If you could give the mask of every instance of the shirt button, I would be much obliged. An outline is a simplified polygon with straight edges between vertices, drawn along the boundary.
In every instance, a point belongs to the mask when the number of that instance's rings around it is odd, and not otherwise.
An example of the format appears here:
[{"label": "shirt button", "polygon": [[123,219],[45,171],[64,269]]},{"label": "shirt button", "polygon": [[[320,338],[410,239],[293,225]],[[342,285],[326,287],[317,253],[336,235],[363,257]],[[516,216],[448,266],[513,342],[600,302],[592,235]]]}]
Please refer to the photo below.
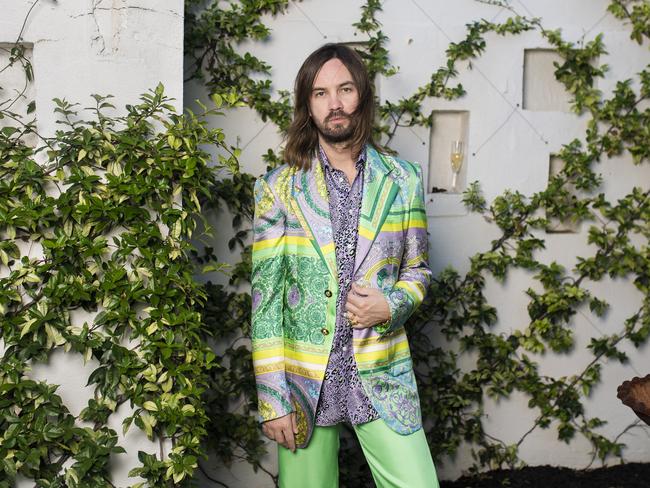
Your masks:
[{"label": "shirt button", "polygon": [[321,331],[322,334],[326,336],[327,335],[329,334],[329,330],[326,328],[322,328]]},{"label": "shirt button", "polygon": [[324,293],[327,298],[328,296],[328,298],[332,297],[332,293],[328,288]]}]

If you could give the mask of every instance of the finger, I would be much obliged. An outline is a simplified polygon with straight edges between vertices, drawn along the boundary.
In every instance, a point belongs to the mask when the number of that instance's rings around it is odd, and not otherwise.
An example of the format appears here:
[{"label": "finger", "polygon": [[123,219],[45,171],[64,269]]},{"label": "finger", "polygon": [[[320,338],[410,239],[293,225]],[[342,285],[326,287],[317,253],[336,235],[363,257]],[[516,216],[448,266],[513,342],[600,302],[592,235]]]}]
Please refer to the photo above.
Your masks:
[{"label": "finger", "polygon": [[364,321],[356,325],[355,329],[364,329],[372,327],[373,324],[371,322],[367,321]]},{"label": "finger", "polygon": [[351,288],[355,295],[364,296],[366,296],[370,290],[370,288],[365,286],[362,286],[355,282],[353,282]]},{"label": "finger", "polygon": [[279,430],[275,435],[275,441],[279,444],[285,447],[287,447],[286,439],[282,430]]},{"label": "finger", "polygon": [[356,291],[360,291],[364,292],[370,288],[369,286],[365,286],[361,284],[357,281],[355,281],[351,283],[352,288]]},{"label": "finger", "polygon": [[289,436],[286,444],[285,447],[293,452],[297,451],[296,450],[295,437],[293,433],[291,433],[290,436]]},{"label": "finger", "polygon": [[296,448],[295,443],[295,436],[293,432],[289,429],[288,429],[283,432],[286,442],[286,447],[292,451],[293,452],[295,452]]},{"label": "finger", "polygon": [[345,307],[347,312],[354,314],[355,316],[359,316],[360,310],[359,306],[355,305],[355,304],[348,301]]},{"label": "finger", "polygon": [[346,312],[348,315],[348,320],[352,321],[359,322],[363,316],[363,312],[360,308],[356,307],[352,307]]},{"label": "finger", "polygon": [[348,312],[346,317],[350,325],[353,327],[359,324],[360,320],[359,317],[352,313]]},{"label": "finger", "polygon": [[364,329],[368,327],[368,326],[361,322],[356,322],[353,324],[351,324],[352,328],[355,329]]},{"label": "finger", "polygon": [[291,421],[292,427],[294,434],[298,434],[297,417],[295,412],[291,414]]},{"label": "finger", "polygon": [[352,297],[352,295],[348,295],[348,296],[345,303],[346,303],[346,309],[348,309],[348,306],[351,305],[358,307],[360,304],[359,300]]},{"label": "finger", "polygon": [[349,311],[345,313],[345,315],[348,321],[353,328],[358,326],[361,321],[362,321],[360,317],[352,311]]},{"label": "finger", "polygon": [[383,293],[377,288],[367,288],[363,290],[365,291],[364,292],[367,297],[372,297],[382,295],[383,297]]}]

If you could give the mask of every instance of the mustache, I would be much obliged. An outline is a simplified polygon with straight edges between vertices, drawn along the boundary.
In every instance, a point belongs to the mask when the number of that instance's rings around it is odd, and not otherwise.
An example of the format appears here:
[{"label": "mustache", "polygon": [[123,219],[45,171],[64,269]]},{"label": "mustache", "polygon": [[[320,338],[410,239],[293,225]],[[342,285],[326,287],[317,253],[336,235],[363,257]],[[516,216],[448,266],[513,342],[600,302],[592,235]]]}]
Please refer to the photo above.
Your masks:
[{"label": "mustache", "polygon": [[325,122],[327,122],[334,118],[345,118],[350,119],[351,117],[350,115],[346,113],[342,110],[332,111],[325,119]]}]

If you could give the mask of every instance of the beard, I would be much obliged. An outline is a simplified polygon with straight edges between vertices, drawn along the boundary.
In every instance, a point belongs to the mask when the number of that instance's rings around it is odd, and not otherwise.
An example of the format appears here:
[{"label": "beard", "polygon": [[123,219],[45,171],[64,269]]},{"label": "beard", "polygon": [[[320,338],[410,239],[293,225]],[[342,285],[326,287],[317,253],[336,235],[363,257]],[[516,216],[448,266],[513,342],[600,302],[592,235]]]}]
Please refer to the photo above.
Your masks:
[{"label": "beard", "polygon": [[[357,126],[356,117],[350,115],[341,110],[332,112],[321,122],[313,119],[319,134],[327,143],[334,144],[339,144],[351,141]],[[346,118],[348,122],[347,126],[342,123],[329,124],[329,121],[334,118]]]}]

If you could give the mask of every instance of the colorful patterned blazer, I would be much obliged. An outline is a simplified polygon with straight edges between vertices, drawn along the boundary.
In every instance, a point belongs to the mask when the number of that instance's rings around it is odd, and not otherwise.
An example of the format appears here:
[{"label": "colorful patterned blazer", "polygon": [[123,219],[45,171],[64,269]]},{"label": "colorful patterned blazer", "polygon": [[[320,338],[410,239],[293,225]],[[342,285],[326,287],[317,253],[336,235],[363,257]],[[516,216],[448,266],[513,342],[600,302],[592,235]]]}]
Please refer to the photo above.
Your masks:
[{"label": "colorful patterned blazer", "polygon": [[[326,186],[321,165],[316,159],[307,171],[284,164],[256,181],[252,284],[252,346],[261,421],[267,421],[296,411],[298,423],[297,446],[306,447],[313,430],[316,409],[333,338],[338,288],[337,269]],[[420,405],[404,323],[421,302],[430,281],[426,219],[420,170],[417,165],[379,153],[369,146],[364,174],[362,203],[353,280],[363,279],[384,292],[392,317],[387,324],[353,331],[353,350],[363,387],[377,412],[390,428],[401,434],[409,434],[421,428]]]}]

